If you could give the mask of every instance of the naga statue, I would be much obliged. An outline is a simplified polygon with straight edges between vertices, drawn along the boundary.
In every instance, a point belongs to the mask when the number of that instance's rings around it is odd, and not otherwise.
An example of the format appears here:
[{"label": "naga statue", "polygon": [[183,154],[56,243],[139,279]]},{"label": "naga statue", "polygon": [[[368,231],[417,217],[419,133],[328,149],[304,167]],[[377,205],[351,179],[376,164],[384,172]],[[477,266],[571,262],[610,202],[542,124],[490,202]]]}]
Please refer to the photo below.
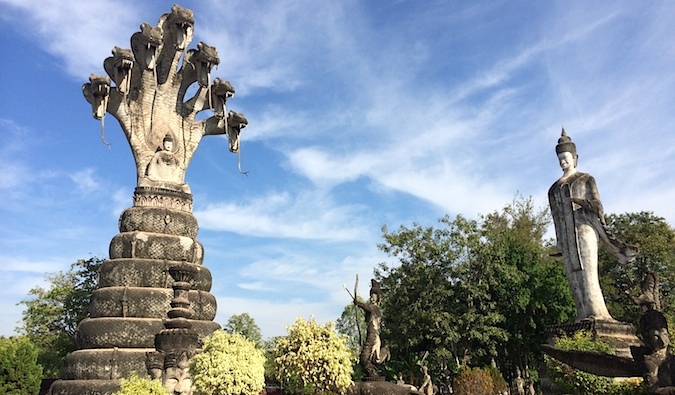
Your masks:
[{"label": "naga statue", "polygon": [[[50,388],[52,395],[109,395],[120,389],[120,380],[133,374],[161,380],[171,394],[191,394],[192,388],[188,368],[189,359],[200,350],[202,338],[221,328],[215,321],[216,299],[210,292],[212,281],[211,273],[203,264],[204,253],[202,244],[197,241],[198,223],[192,212],[192,196],[185,178],[187,168],[203,136],[210,135],[227,135],[231,152],[240,153],[239,135],[248,122],[242,114],[227,110],[226,103],[236,93],[231,84],[219,78],[211,79],[211,71],[220,61],[216,48],[200,42],[195,49],[188,49],[194,33],[194,13],[175,4],[170,12],[161,16],[156,27],[144,22],[131,37],[131,49],[113,47],[112,55],[102,62],[107,76],[92,74],[82,90],[95,119],[101,120],[101,138],[105,144],[104,119],[107,112],[119,122],[133,153],[137,178],[132,207],[123,210],[118,223],[120,232],[110,242],[109,257],[100,267],[98,287],[91,295],[88,317],[78,324],[76,339],[77,349],[67,356],[61,376]],[[211,116],[196,118],[201,111],[211,111]]]},{"label": "naga statue", "polygon": [[[93,116],[101,121],[107,112],[117,119],[130,145],[136,165],[138,187],[154,187],[190,193],[189,187],[184,181],[185,172],[203,136],[223,134],[228,135],[230,152],[239,152],[239,133],[248,123],[244,116],[233,111],[226,112],[226,102],[236,92],[230,83],[217,78],[211,83],[211,69],[221,63],[216,49],[200,41],[196,49],[185,50],[193,38],[194,19],[192,11],[174,5],[171,12],[161,16],[157,28],[143,23],[140,30],[131,37],[131,49],[113,48],[112,56],[104,60],[104,68],[109,77],[93,74],[82,88],[84,96],[91,105]],[[172,170],[169,177],[156,178],[149,169],[157,154],[163,151],[163,157],[171,156],[167,164]],[[205,110],[213,110],[214,114],[206,120],[196,120],[197,113]],[[196,93],[190,98],[186,98],[187,91],[195,82],[198,86]],[[171,150],[165,150],[163,143],[167,137],[173,142]]]}]

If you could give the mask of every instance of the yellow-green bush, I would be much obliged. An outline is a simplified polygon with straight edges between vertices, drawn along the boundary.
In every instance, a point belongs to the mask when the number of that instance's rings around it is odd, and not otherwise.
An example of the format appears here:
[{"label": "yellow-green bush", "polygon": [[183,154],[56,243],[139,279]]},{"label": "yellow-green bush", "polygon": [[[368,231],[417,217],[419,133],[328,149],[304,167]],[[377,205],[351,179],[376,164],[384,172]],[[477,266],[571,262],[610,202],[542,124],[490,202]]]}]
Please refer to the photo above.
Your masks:
[{"label": "yellow-green bush", "polygon": [[120,379],[121,389],[112,395],[166,395],[167,392],[160,380],[154,380],[147,378],[140,378],[135,372],[129,379]]},{"label": "yellow-green bush", "polygon": [[299,317],[292,326],[288,328],[289,335],[278,339],[274,351],[277,374],[280,380],[285,383],[287,390],[292,393],[315,394],[343,394],[352,383],[351,378],[353,357],[347,345],[346,337],[337,335],[333,322],[322,325],[316,323],[313,318],[307,321]]},{"label": "yellow-green bush", "polygon": [[263,351],[255,346],[255,343],[238,334],[229,334],[220,329],[204,339],[203,351],[190,360],[190,370],[196,395],[257,395],[264,389],[264,369],[265,359]]}]

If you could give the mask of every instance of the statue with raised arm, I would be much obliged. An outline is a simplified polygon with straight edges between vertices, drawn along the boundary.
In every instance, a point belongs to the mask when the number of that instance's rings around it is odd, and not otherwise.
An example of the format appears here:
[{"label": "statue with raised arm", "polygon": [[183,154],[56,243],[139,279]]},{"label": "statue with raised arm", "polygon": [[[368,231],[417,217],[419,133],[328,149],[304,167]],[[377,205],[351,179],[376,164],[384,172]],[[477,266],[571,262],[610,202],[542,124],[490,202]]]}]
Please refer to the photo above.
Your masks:
[{"label": "statue with raised arm", "polygon": [[607,228],[602,205],[595,180],[591,175],[576,171],[578,157],[575,145],[563,129],[556,148],[559,163],[563,173],[562,177],[555,182],[548,191],[549,203],[555,227],[558,254],[562,256],[565,267],[565,273],[572,291],[577,311],[577,321],[588,319],[614,321],[606,307],[598,279],[598,248],[600,241],[621,263],[627,263],[633,260],[637,254],[637,247],[628,245],[616,239]]},{"label": "statue with raised arm", "polygon": [[380,304],[382,292],[379,283],[374,279],[371,280],[370,298],[369,302],[363,302],[358,300],[354,294],[354,304],[364,311],[367,325],[366,339],[362,347],[359,360],[362,367],[366,373],[368,378],[372,380],[378,380],[380,377],[375,366],[389,360],[390,356],[388,348],[381,345],[380,332],[382,317],[379,305]]}]

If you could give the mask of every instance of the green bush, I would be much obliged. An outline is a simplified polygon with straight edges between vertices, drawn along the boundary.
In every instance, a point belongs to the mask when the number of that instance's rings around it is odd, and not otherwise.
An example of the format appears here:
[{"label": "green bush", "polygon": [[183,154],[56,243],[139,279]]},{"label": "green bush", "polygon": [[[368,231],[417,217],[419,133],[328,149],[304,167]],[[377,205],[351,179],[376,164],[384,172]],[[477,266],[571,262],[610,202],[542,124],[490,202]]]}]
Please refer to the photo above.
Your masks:
[{"label": "green bush", "polygon": [[219,330],[204,339],[203,351],[190,360],[190,371],[196,395],[258,395],[264,387],[265,358],[263,350],[256,347],[255,343],[236,333],[232,334]]},{"label": "green bush", "polygon": [[[606,377],[598,376],[575,369],[565,364],[550,357],[546,356],[546,365],[554,384],[563,392],[578,395],[605,395],[610,393],[616,385],[613,379]],[[612,347],[603,341],[594,339],[590,333],[585,331],[576,332],[573,337],[562,337],[557,340],[556,347],[566,350],[596,351],[609,354],[613,351]]]},{"label": "green bush", "polygon": [[134,372],[131,377],[127,379],[120,379],[121,389],[111,395],[166,395],[167,392],[160,380],[154,380],[147,378],[141,378]]},{"label": "green bush", "polygon": [[644,386],[642,378],[635,378],[620,382],[619,384],[615,385],[608,395],[648,395],[648,392],[645,386]]},{"label": "green bush", "polygon": [[332,322],[321,326],[312,319],[307,321],[299,317],[292,326],[288,328],[289,335],[277,340],[274,352],[278,375],[290,393],[315,394],[343,394],[352,383],[351,376],[353,372],[353,357],[347,345],[346,337],[338,335]]},{"label": "green bush", "polygon": [[0,338],[0,394],[13,395],[32,395],[39,393],[42,377],[42,366],[38,364],[38,351],[36,346],[26,337]]},{"label": "green bush", "polygon": [[462,367],[459,372],[453,383],[453,387],[455,395],[497,395],[506,390],[506,383],[497,369],[491,368],[486,369]]}]

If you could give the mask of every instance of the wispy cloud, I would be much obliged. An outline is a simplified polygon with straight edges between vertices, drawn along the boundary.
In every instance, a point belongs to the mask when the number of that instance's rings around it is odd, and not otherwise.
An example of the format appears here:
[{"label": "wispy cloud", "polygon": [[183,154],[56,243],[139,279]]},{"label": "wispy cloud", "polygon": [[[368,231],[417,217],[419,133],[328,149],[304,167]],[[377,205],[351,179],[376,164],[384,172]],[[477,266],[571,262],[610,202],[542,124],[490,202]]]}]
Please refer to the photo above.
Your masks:
[{"label": "wispy cloud", "polygon": [[354,205],[337,205],[333,203],[331,197],[319,191],[310,191],[294,195],[288,192],[270,193],[265,196],[251,198],[249,201],[212,204],[203,209],[195,211],[195,215],[199,220],[202,228],[213,230],[225,231],[258,237],[295,238],[325,240],[357,240],[366,234],[367,230],[359,220],[353,221],[354,217],[359,217],[365,208]]}]

